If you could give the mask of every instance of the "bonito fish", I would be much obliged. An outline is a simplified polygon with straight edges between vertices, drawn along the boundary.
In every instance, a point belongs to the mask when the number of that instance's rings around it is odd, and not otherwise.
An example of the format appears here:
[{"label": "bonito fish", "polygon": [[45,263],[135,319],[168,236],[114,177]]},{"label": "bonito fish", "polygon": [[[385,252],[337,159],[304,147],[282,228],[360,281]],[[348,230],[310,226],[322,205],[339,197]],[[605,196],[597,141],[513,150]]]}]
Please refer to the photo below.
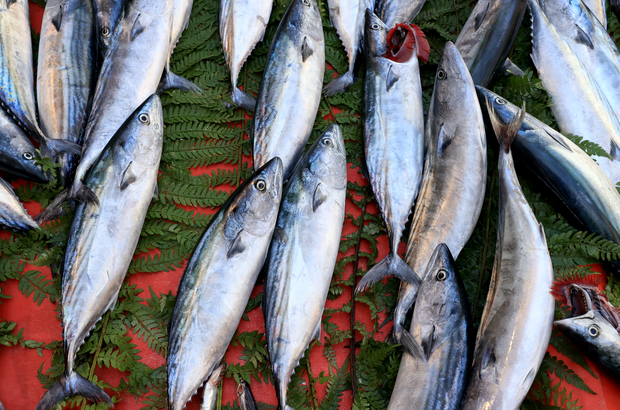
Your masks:
[{"label": "bonito fish", "polygon": [[545,14],[551,23],[563,38],[598,85],[602,93],[610,104],[616,115],[620,119],[620,53],[615,43],[601,23],[581,0],[543,0],[540,4]]},{"label": "bonito fish", "polygon": [[294,370],[312,340],[320,338],[322,315],[338,253],[345,212],[346,188],[346,152],[342,133],[337,125],[332,124],[300,160],[286,188],[278,217],[278,222],[265,267],[267,274],[262,305],[265,319],[265,331],[272,372],[280,409],[291,410],[286,401],[289,382]]},{"label": "bonito fish", "polygon": [[256,403],[250,388],[249,384],[242,379],[241,379],[237,386],[237,395],[239,404],[242,410],[256,410]]},{"label": "bonito fish", "polygon": [[495,73],[503,67],[513,74],[523,75],[523,73],[506,58],[513,44],[524,15],[527,0],[479,0],[460,33],[455,44],[471,73],[474,84],[484,86],[488,84]]},{"label": "bonito fish", "polygon": [[495,409],[518,409],[533,383],[547,348],[552,331],[554,312],[554,301],[550,291],[554,275],[543,226],[538,223],[523,194],[515,171],[510,146],[518,131],[525,114],[524,110],[508,124],[502,123],[489,106],[491,122],[500,144],[499,173],[499,216],[496,255],[487,301],[479,327],[470,379],[461,410]]},{"label": "bonito fish", "polygon": [[[96,46],[94,11],[90,0],[51,0],[46,3],[41,30],[41,36],[39,44],[37,81],[37,102],[42,131],[46,136],[56,139],[64,139],[80,145],[88,117],[93,88],[95,84]],[[68,186],[70,176],[77,162],[77,157],[73,155],[64,155],[59,158],[59,162],[62,166],[60,173],[64,184]]]},{"label": "bonito fish", "polygon": [[366,16],[366,71],[364,81],[364,122],[365,156],[370,182],[387,228],[390,245],[390,254],[366,273],[361,286],[377,282],[387,276],[393,275],[415,286],[419,285],[420,279],[414,271],[397,253],[405,225],[413,208],[419,189],[422,176],[424,157],[424,118],[421,87],[417,53],[419,43],[415,29],[408,25],[400,25],[388,32],[388,28],[369,10]]},{"label": "bonito fish", "polygon": [[180,283],[176,302],[170,321],[170,338],[168,350],[168,388],[169,410],[182,410],[200,386],[220,377],[218,372],[214,372],[219,365],[241,319],[258,275],[265,260],[275,225],[282,192],[282,161],[278,158],[273,158],[236,190],[213,218],[209,226],[202,236],[186,267]]},{"label": "bonito fish", "polygon": [[232,92],[232,99],[235,104],[245,109],[253,111],[256,107],[256,100],[248,94],[240,90],[237,86],[237,82],[240,70],[257,43],[263,39],[272,9],[273,0],[220,0],[219,22],[221,36],[225,59],[231,74]]},{"label": "bonito fish", "polygon": [[65,372],[43,397],[35,410],[50,410],[67,397],[74,395],[80,395],[90,400],[112,404],[109,396],[95,384],[79,375],[75,370],[75,358],[78,351],[95,325],[106,312],[113,309],[137,245],[147,211],[157,184],[157,177],[163,142],[163,112],[159,97],[154,95],[138,108],[128,119],[103,152],[101,157],[87,177],[85,183],[101,200],[101,204],[78,204],[71,227],[64,262],[62,282],[62,309],[65,364]]},{"label": "bonito fish", "polygon": [[32,143],[20,127],[15,124],[10,115],[0,109],[0,171],[22,178],[41,183],[45,183],[49,181],[48,175],[43,171],[41,166],[36,163],[37,156],[36,149]]},{"label": "bonito fish", "polygon": [[28,214],[15,194],[11,185],[9,184],[0,177],[0,226],[3,226],[21,230],[27,230],[39,228],[37,224]]},{"label": "bonito fish", "polygon": [[392,29],[395,25],[403,23],[411,23],[421,10],[426,0],[375,0],[375,12],[380,19],[385,23],[388,28]]},{"label": "bonito fish", "polygon": [[96,17],[96,25],[95,29],[98,47],[104,56],[113,40],[116,28],[121,19],[127,0],[93,0],[93,6]]},{"label": "bonito fish", "polygon": [[273,157],[280,157],[284,167],[284,180],[288,179],[297,162],[302,155],[311,132],[319,106],[325,66],[324,36],[321,18],[316,0],[293,0],[286,12],[279,25],[270,49],[264,75],[260,86],[252,129],[254,168],[259,168]]},{"label": "bonito fish", "polygon": [[329,96],[346,91],[354,82],[354,71],[356,59],[363,45],[362,41],[364,33],[365,13],[367,6],[367,0],[328,0],[329,13],[331,23],[335,27],[339,37],[347,53],[348,59],[348,71],[338,78],[332,80],[330,84],[326,85],[323,90],[325,96]]},{"label": "bonito fish", "polygon": [[[453,43],[448,42],[440,59],[425,132],[428,145],[421,188],[414,213],[407,249],[406,260],[416,273],[423,273],[435,249],[441,243],[445,243],[456,259],[470,237],[481,211],[486,187],[487,165],[486,138],[483,120],[473,82],[466,66]],[[405,317],[415,301],[418,287],[402,281],[394,318],[394,337],[411,353],[415,353],[410,334],[404,329]],[[400,366],[409,367],[410,361],[403,359]],[[363,286],[363,279],[357,287]],[[402,371],[410,372],[410,368]]]},{"label": "bonito fish", "polygon": [[568,44],[551,24],[541,9],[537,0],[527,0],[532,17],[533,50],[531,55],[544,87],[549,93],[552,99],[551,109],[562,133],[578,135],[601,146],[613,158],[596,157],[596,161],[613,183],[620,182],[620,122],[616,116],[613,109],[588,71],[579,60]]},{"label": "bonito fish", "polygon": [[434,251],[421,284],[414,310],[411,329],[413,338],[418,346],[417,356],[404,355],[403,360],[409,364],[400,367],[389,405],[388,410],[412,409],[427,410],[453,410],[458,408],[465,390],[473,351],[473,331],[469,309],[469,304],[462,281],[454,265],[454,261],[447,246],[441,243]]}]

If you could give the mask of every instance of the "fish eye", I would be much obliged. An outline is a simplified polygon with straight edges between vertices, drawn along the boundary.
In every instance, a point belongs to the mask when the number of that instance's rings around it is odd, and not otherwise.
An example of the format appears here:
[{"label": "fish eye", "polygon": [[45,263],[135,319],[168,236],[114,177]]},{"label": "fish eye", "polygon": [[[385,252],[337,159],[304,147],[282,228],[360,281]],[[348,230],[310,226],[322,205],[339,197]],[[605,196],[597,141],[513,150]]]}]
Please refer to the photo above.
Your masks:
[{"label": "fish eye", "polygon": [[326,138],[322,140],[322,144],[328,147],[332,147],[333,146],[333,142],[328,138]]},{"label": "fish eye", "polygon": [[30,160],[34,159],[34,155],[32,153],[28,152],[24,152],[22,155],[24,159],[29,160]]},{"label": "fish eye", "polygon": [[143,113],[144,114],[140,114],[140,116],[138,118],[140,122],[145,124],[149,124],[149,117],[148,115]]},{"label": "fish eye", "polygon": [[447,74],[443,69],[439,69],[437,73],[437,77],[439,80],[443,80],[443,79],[447,78]]},{"label": "fish eye", "polygon": [[259,191],[264,192],[266,188],[266,184],[264,180],[261,179],[261,180],[256,181],[255,186]]},{"label": "fish eye", "polygon": [[374,30],[378,30],[380,29],[380,25],[378,23],[374,23],[371,25],[371,29]]},{"label": "fish eye", "polygon": [[507,102],[503,99],[499,97],[497,97],[496,96],[495,101],[498,105],[505,105],[506,103]]},{"label": "fish eye", "polygon": [[588,332],[589,336],[593,337],[597,337],[599,335],[600,331],[597,325],[592,325],[588,328]]},{"label": "fish eye", "polygon": [[442,269],[441,271],[440,269],[436,276],[437,281],[442,281],[446,280],[447,276],[447,272],[446,271]]},{"label": "fish eye", "polygon": [[110,34],[110,29],[107,27],[103,27],[102,30],[102,34],[104,37],[108,37]]},{"label": "fish eye", "polygon": [[302,0],[302,3],[307,6],[310,6],[310,0]]}]

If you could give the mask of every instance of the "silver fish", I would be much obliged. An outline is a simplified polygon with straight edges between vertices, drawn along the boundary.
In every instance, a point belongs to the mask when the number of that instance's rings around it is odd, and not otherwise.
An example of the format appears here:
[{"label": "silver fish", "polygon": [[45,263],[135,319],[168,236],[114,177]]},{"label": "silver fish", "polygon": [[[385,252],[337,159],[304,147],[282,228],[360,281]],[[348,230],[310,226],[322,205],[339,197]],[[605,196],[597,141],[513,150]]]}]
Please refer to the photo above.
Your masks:
[{"label": "silver fish", "polygon": [[[455,44],[471,73],[474,84],[484,86],[488,84],[496,72],[505,66],[507,56],[513,44],[524,15],[527,0],[479,0],[460,33]],[[522,76],[524,74],[510,61],[507,66],[508,71]]]},{"label": "silver fish", "polygon": [[285,190],[273,239],[265,267],[267,273],[262,306],[265,319],[265,332],[273,376],[280,409],[291,410],[286,401],[289,382],[294,370],[312,340],[320,338],[322,315],[338,253],[345,212],[346,190],[346,153],[342,133],[337,125],[332,124],[300,160]]},{"label": "silver fish", "polygon": [[0,107],[9,116],[28,134],[40,142],[42,155],[54,158],[60,152],[80,153],[79,146],[62,140],[47,139],[36,122],[36,113],[34,91],[34,76],[28,0],[12,0],[0,3]]},{"label": "silver fish", "polygon": [[366,0],[328,0],[329,13],[331,23],[335,27],[341,41],[347,53],[349,68],[347,72],[324,87],[323,92],[325,96],[329,96],[346,91],[351,86],[354,84],[354,70],[356,58],[362,47],[362,42],[364,33],[365,13],[367,6]]},{"label": "silver fish", "polygon": [[295,165],[303,152],[311,132],[319,108],[325,65],[324,38],[321,18],[316,0],[293,0],[279,25],[270,49],[264,75],[260,86],[252,129],[254,167],[258,168],[274,157],[280,157],[283,163],[285,181],[290,176]]},{"label": "silver fish", "polygon": [[121,19],[127,0],[93,0],[93,6],[96,17],[96,30],[98,46],[104,56],[111,45],[117,25]]},{"label": "silver fish", "polygon": [[256,403],[250,388],[249,384],[242,379],[241,379],[237,387],[237,394],[239,405],[242,410],[256,410],[257,408]]},{"label": "silver fish", "polygon": [[[41,30],[38,59],[37,86],[37,105],[43,133],[50,138],[67,140],[79,144],[86,126],[95,79],[96,51],[95,20],[91,0],[50,0],[46,4]],[[65,185],[69,184],[70,175],[77,162],[77,157],[72,155],[64,155],[59,158],[61,177]]]},{"label": "silver fish", "polygon": [[579,0],[547,0],[539,2],[546,16],[563,38],[598,85],[601,91],[606,98],[618,118],[620,118],[620,53],[615,43],[605,28],[583,2]]},{"label": "silver fish", "polygon": [[275,225],[282,192],[282,161],[275,157],[261,168],[232,194],[227,203],[222,206],[201,238],[187,265],[180,283],[176,302],[170,321],[170,338],[168,350],[168,388],[169,410],[182,410],[203,383],[216,376],[214,371],[221,361],[240,321],[261,268],[265,260]]},{"label": "silver fish", "polygon": [[[364,79],[364,122],[365,156],[370,182],[387,228],[390,245],[390,254],[367,272],[357,289],[362,290],[365,286],[381,280],[386,276],[396,276],[416,287],[420,284],[420,279],[410,266],[397,253],[405,225],[413,208],[421,184],[424,158],[424,117],[417,51],[414,47],[408,60],[401,62],[394,61],[385,56],[388,50],[387,38],[388,28],[377,16],[368,10],[366,16],[365,50],[366,54],[366,71]],[[403,43],[407,36],[414,36],[414,30],[399,38]]]},{"label": "silver fish", "polygon": [[402,359],[412,365],[401,366],[387,410],[413,409],[426,410],[452,410],[458,408],[465,390],[473,351],[472,325],[467,296],[459,275],[455,268],[453,259],[446,244],[439,244],[433,253],[420,288],[413,314],[411,333],[418,346],[418,353],[415,357],[406,355]]},{"label": "silver fish", "polygon": [[174,0],[173,10],[172,27],[171,38],[170,53],[172,54],[173,49],[175,48],[183,32],[188,26],[192,8],[193,4],[193,0]]},{"label": "silver fish", "polygon": [[466,410],[492,409],[497,410],[518,409],[530,389],[548,346],[552,330],[555,304],[550,290],[554,279],[553,268],[547,246],[544,229],[538,222],[524,196],[516,174],[510,146],[520,127],[524,117],[524,110],[508,124],[502,123],[488,106],[493,127],[500,143],[499,172],[499,214],[496,256],[487,300],[478,332],[470,380],[461,409]]},{"label": "silver fish", "polygon": [[163,141],[163,114],[161,102],[157,95],[153,95],[134,112],[112,140],[88,176],[85,182],[101,200],[101,205],[78,204],[71,227],[65,255],[62,282],[62,309],[65,362],[65,371],[58,381],[45,393],[35,410],[50,410],[68,396],[79,395],[94,401],[112,403],[108,395],[95,384],[79,375],[75,370],[75,357],[90,332],[105,313],[113,308],[135,251],[147,211],[155,191]]},{"label": "silver fish", "polygon": [[112,137],[134,110],[156,91],[169,57],[169,50],[173,0],[154,1],[150,0],[138,0],[128,3],[124,16],[118,24],[99,75],[91,113],[85,130],[82,157],[76,170],[74,182],[70,189],[69,198],[93,202],[98,201],[83,184],[83,180],[88,172]]},{"label": "silver fish", "polygon": [[607,29],[606,6],[606,0],[583,0],[583,3],[587,6],[588,10],[605,29]]},{"label": "silver fish", "polygon": [[43,171],[41,166],[36,163],[37,156],[36,149],[29,139],[19,126],[17,126],[10,116],[0,109],[0,171],[22,178],[41,183],[45,183],[49,181],[48,175]]},{"label": "silver fish", "polygon": [[24,230],[37,229],[38,227],[37,223],[30,217],[14,192],[12,186],[1,178],[0,179],[0,226],[3,226],[15,229]]},{"label": "silver fish", "polygon": [[205,384],[203,392],[202,401],[200,406],[200,410],[216,410],[217,408],[218,390],[221,382],[224,376],[225,368],[225,364],[223,363],[215,369],[210,377]]},{"label": "silver fish", "polygon": [[232,100],[236,105],[253,112],[256,107],[256,100],[248,94],[240,90],[237,86],[237,82],[240,70],[257,43],[263,39],[272,9],[273,0],[220,0],[219,20],[221,37],[225,59],[231,74],[232,92]]},{"label": "silver fish", "polygon": [[[406,260],[415,272],[423,272],[438,244],[445,243],[456,259],[468,240],[476,224],[482,208],[486,186],[487,164],[486,139],[482,115],[471,76],[464,62],[454,44],[447,42],[440,60],[425,132],[428,145],[421,190],[417,202],[407,246]],[[418,287],[402,281],[394,318],[394,337],[410,352],[414,352],[409,343],[411,336],[403,327],[407,313],[415,301]],[[403,360],[400,367],[410,362]]]},{"label": "silver fish", "polygon": [[588,70],[584,67],[570,47],[549,21],[541,9],[537,0],[528,0],[528,6],[532,15],[532,27],[533,49],[531,56],[544,86],[552,98],[551,108],[561,132],[580,136],[601,146],[613,158],[596,157],[596,161],[613,183],[620,182],[620,123],[613,110]]},{"label": "silver fish", "polygon": [[388,28],[393,28],[396,24],[405,23],[411,23],[421,10],[426,0],[375,0],[375,12],[381,20],[385,23]]}]

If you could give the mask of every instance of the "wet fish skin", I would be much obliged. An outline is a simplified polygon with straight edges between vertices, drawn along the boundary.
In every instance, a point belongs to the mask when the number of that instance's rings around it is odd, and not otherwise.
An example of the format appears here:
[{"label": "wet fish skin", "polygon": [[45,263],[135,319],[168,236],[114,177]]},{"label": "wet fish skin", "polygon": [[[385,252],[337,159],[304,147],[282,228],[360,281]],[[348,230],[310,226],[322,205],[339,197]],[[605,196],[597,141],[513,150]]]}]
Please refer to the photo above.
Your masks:
[{"label": "wet fish skin", "polygon": [[253,141],[253,156],[255,169],[260,167],[273,157],[281,157],[284,167],[284,179],[288,180],[296,163],[302,155],[311,132],[320,102],[325,66],[324,37],[321,18],[316,0],[294,0],[290,5],[279,25],[270,49],[264,75],[261,81],[251,133]]},{"label": "wet fish skin", "polygon": [[[67,140],[80,145],[88,117],[92,95],[95,85],[96,48],[95,19],[91,0],[50,0],[46,4],[41,30],[38,58],[37,87],[37,105],[43,133],[50,138]],[[77,163],[78,156],[65,154],[59,157],[58,162],[62,165],[60,175],[66,187],[70,183],[69,179]]]},{"label": "wet fish skin", "polygon": [[419,355],[410,359],[413,363],[413,367],[401,367],[387,410],[408,409],[450,410],[458,408],[465,390],[473,351],[473,330],[469,308],[469,304],[462,281],[454,265],[454,261],[447,246],[441,243],[435,250],[431,258],[419,290],[419,294],[414,308],[411,331],[412,336],[419,346]]},{"label": "wet fish skin", "polygon": [[579,0],[546,0],[539,3],[550,22],[570,47],[584,67],[591,75],[614,111],[617,117],[620,116],[620,53],[615,43],[603,25],[585,3]]},{"label": "wet fish skin", "polygon": [[249,110],[254,111],[257,101],[251,96],[238,89],[237,82],[240,70],[258,42],[263,39],[270,16],[274,0],[220,0],[219,20],[220,30],[225,60],[230,71],[232,87],[232,99],[235,104]]},{"label": "wet fish skin", "polygon": [[[533,171],[552,192],[554,192],[571,213],[589,230],[606,239],[620,243],[620,195],[614,185],[592,158],[570,140],[529,114],[527,114],[511,147],[517,159]],[[518,107],[496,94],[482,87],[476,87],[484,113],[488,116],[486,105],[492,106],[496,115],[502,122],[507,123],[519,111]]]},{"label": "wet fish skin", "polygon": [[14,176],[40,183],[45,183],[49,182],[49,177],[36,162],[37,153],[35,147],[24,133],[3,110],[0,109],[0,170]]},{"label": "wet fish skin", "polygon": [[532,38],[533,47],[531,56],[536,67],[543,86],[548,92],[552,99],[551,109],[561,132],[578,135],[601,146],[613,159],[595,157],[596,161],[613,183],[620,182],[620,122],[595,81],[567,43],[549,21],[536,0],[528,0],[528,5],[532,18]]},{"label": "wet fish skin", "polygon": [[155,191],[163,141],[163,114],[161,102],[157,95],[153,95],[134,112],[103,152],[101,158],[92,169],[85,182],[101,200],[100,205],[82,203],[78,205],[70,230],[64,262],[62,284],[62,308],[65,363],[65,373],[46,393],[35,410],[48,410],[70,395],[81,395],[93,401],[104,401],[111,405],[110,397],[97,386],[75,372],[75,357],[90,332],[103,315],[115,306],[119,292],[134,254],[147,211]]},{"label": "wet fish skin", "polygon": [[523,18],[527,0],[479,0],[462,29],[455,43],[463,59],[470,70],[474,84],[486,87],[495,73],[501,70],[512,47]]},{"label": "wet fish skin", "polygon": [[242,379],[241,379],[237,386],[237,392],[238,400],[241,410],[256,410],[256,405],[255,400],[251,391],[249,384]]},{"label": "wet fish skin", "polygon": [[345,212],[346,190],[346,154],[343,136],[338,126],[332,123],[300,160],[286,187],[279,213],[277,225],[265,267],[267,274],[262,304],[265,321],[265,331],[269,355],[279,407],[284,410],[291,410],[286,400],[290,378],[304,353],[313,339],[320,338],[322,315],[337,258]]},{"label": "wet fish skin", "polygon": [[113,41],[114,34],[117,26],[122,17],[122,13],[128,0],[95,0],[92,2],[96,18],[96,31],[98,48],[104,56]]},{"label": "wet fish skin", "polygon": [[375,0],[375,12],[380,19],[385,23],[388,28],[393,28],[396,24],[403,23],[411,23],[421,10],[426,0]]},{"label": "wet fish skin", "polygon": [[92,110],[85,130],[82,156],[75,173],[74,182],[70,189],[69,198],[92,202],[97,200],[84,186],[83,179],[104,148],[129,115],[157,90],[169,56],[173,0],[154,1],[150,0],[137,0],[128,4],[123,17],[118,23],[101,69],[93,98]]},{"label": "wet fish skin", "polygon": [[218,392],[219,386],[224,376],[226,366],[224,362],[218,366],[213,372],[211,376],[207,381],[204,386],[203,394],[201,403],[200,410],[216,410],[217,406]]},{"label": "wet fish skin", "polygon": [[[606,0],[583,0],[583,2],[588,8],[590,12],[601,24],[606,30],[607,28],[606,5]],[[613,0],[611,0],[612,4],[613,6]]]},{"label": "wet fish skin", "polygon": [[364,80],[364,124],[365,156],[370,182],[387,228],[390,245],[390,254],[365,274],[357,289],[361,290],[371,283],[375,283],[387,276],[393,275],[411,283],[416,288],[419,284],[421,278],[405,263],[397,252],[405,225],[413,208],[421,183],[424,160],[424,114],[417,52],[413,53],[408,61],[399,63],[383,57],[388,47],[387,42],[388,29],[375,14],[368,10],[366,16],[366,70]]},{"label": "wet fish skin", "polygon": [[168,352],[168,386],[169,410],[182,410],[201,385],[212,377],[214,369],[220,364],[242,316],[259,272],[265,260],[275,225],[282,192],[282,161],[278,158],[273,158],[236,190],[213,218],[211,223],[202,236],[186,267],[180,283],[177,298],[170,322],[170,338]]},{"label": "wet fish skin", "polygon": [[518,409],[530,389],[547,349],[552,330],[555,304],[550,291],[555,276],[547,246],[544,229],[537,221],[521,189],[515,170],[510,146],[521,125],[524,115],[524,110],[506,125],[491,112],[490,119],[500,144],[499,165],[499,185],[500,197],[497,247],[490,287],[477,336],[471,375],[461,410],[498,409]]},{"label": "wet fish skin", "polygon": [[193,4],[193,0],[174,0],[173,10],[172,27],[171,38],[170,53],[172,54],[173,49],[175,48],[183,32],[188,26],[192,8]]},{"label": "wet fish skin", "polygon": [[363,44],[363,40],[365,19],[365,12],[368,5],[366,0],[328,0],[328,4],[330,20],[335,28],[348,56],[348,71],[339,77],[332,80],[330,84],[326,85],[323,90],[324,96],[330,96],[345,91],[354,84],[354,71],[356,58],[361,50]]},{"label": "wet fish skin", "polygon": [[3,226],[19,230],[26,230],[37,229],[38,227],[37,223],[30,217],[15,194],[11,185],[1,178],[0,179],[0,226]]},{"label": "wet fish skin", "polygon": [[[482,208],[486,186],[487,154],[484,124],[473,82],[466,66],[454,44],[447,42],[440,60],[426,126],[425,136],[428,145],[421,188],[418,197],[407,246],[406,261],[417,272],[423,272],[438,244],[445,243],[456,259],[473,231]],[[418,288],[402,281],[394,318],[394,335],[397,341],[406,343],[408,334],[404,328],[407,313],[415,301]],[[403,356],[401,367],[410,365],[410,357]]]}]

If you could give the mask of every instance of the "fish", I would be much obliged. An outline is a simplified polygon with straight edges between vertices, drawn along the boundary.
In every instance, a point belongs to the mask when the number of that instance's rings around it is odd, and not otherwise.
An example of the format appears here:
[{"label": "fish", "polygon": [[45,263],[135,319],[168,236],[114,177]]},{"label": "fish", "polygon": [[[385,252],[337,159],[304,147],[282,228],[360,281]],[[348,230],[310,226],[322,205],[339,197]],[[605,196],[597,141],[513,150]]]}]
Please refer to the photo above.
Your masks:
[{"label": "fish", "polygon": [[200,410],[216,410],[217,408],[218,392],[219,386],[224,376],[225,369],[226,367],[225,363],[223,363],[216,367],[211,376],[205,384],[203,392],[202,401],[200,406]]},{"label": "fish", "polygon": [[247,110],[254,111],[256,107],[256,98],[240,90],[237,85],[238,78],[241,68],[257,44],[262,41],[268,24],[274,0],[220,0],[219,23],[220,35],[222,42],[225,60],[230,71],[232,88],[232,100],[234,104]]},{"label": "fish", "polygon": [[473,329],[467,296],[460,276],[454,265],[454,261],[447,245],[442,243],[437,246],[431,258],[419,290],[419,294],[414,308],[411,331],[418,346],[417,356],[403,355],[406,366],[401,365],[387,410],[407,409],[450,410],[458,408],[465,390],[473,351]]},{"label": "fish", "polygon": [[0,178],[0,226],[3,226],[18,230],[26,230],[37,229],[38,225],[29,215],[15,194],[11,185],[7,183],[4,179]]},{"label": "fish", "polygon": [[[88,117],[96,78],[95,72],[97,56],[94,13],[91,0],[51,0],[46,3],[41,29],[38,58],[37,85],[37,105],[42,132],[52,139],[63,139],[80,145]],[[58,160],[61,165],[60,176],[65,186],[70,185],[70,179],[79,158],[75,155],[61,155]]]},{"label": "fish", "polygon": [[553,283],[554,273],[543,226],[537,221],[523,193],[518,180],[510,147],[519,130],[525,114],[525,107],[508,123],[501,122],[489,105],[490,117],[493,129],[499,141],[499,212],[496,253],[487,300],[478,331],[470,380],[462,404],[461,410],[498,409],[518,409],[531,387],[547,349],[552,331],[555,305],[553,297],[549,291]]},{"label": "fish", "polygon": [[123,123],[146,99],[156,92],[169,56],[169,50],[173,0],[166,0],[155,2],[148,0],[136,0],[128,3],[124,14],[115,31],[101,69],[94,94],[92,108],[84,134],[84,140],[81,159],[75,171],[74,182],[70,188],[68,198],[97,203],[99,199],[84,185],[83,180],[107,144]]},{"label": "fish", "polygon": [[190,17],[193,5],[193,0],[174,0],[173,9],[172,30],[171,35],[170,53],[171,55],[185,29],[188,27]]},{"label": "fish", "polygon": [[0,3],[0,107],[22,130],[35,139],[41,144],[41,152],[43,156],[48,156],[53,159],[61,152],[80,153],[80,146],[67,141],[47,138],[41,130],[36,120],[36,113],[34,91],[34,76],[28,0],[12,0]]},{"label": "fish", "polygon": [[314,124],[320,102],[325,66],[325,48],[322,21],[316,0],[293,0],[280,22],[267,57],[267,62],[257,98],[256,110],[251,129],[251,137],[253,141],[253,157],[255,170],[274,157],[280,157],[283,163],[285,181],[289,178],[296,163],[302,155]]},{"label": "fish", "polygon": [[237,385],[237,394],[239,405],[242,410],[256,410],[257,408],[256,403],[250,388],[249,383],[248,385],[242,378]]},{"label": "fish", "polygon": [[392,28],[401,23],[411,23],[418,14],[427,0],[375,0],[375,5],[374,10],[377,16],[385,23],[388,28]]},{"label": "fish", "polygon": [[[454,258],[458,258],[460,252],[473,232],[482,208],[486,186],[487,164],[487,145],[483,119],[471,75],[454,44],[448,41],[440,58],[424,136],[428,145],[420,191],[414,212],[405,259],[415,272],[423,272],[437,246],[441,243],[446,244]],[[404,327],[406,316],[416,299],[418,287],[407,282],[402,282],[394,315],[393,337],[411,354],[415,354],[410,333]],[[358,290],[366,285],[363,277],[358,284]],[[401,367],[409,362],[401,361]]]},{"label": "fish", "polygon": [[[418,44],[415,29],[408,25],[400,25],[390,31],[373,12],[368,10],[366,16],[365,50],[366,54],[366,70],[364,80],[364,126],[365,158],[369,179],[385,223],[390,243],[390,254],[367,272],[358,290],[382,280],[386,276],[395,276],[417,287],[421,281],[418,275],[398,254],[398,247],[406,224],[418,194],[422,178],[424,159],[424,114],[420,76],[417,54]],[[392,49],[395,44],[399,50]]]},{"label": "fish", "polygon": [[527,0],[532,18],[532,31],[533,47],[531,56],[543,85],[551,97],[552,102],[551,109],[561,133],[577,135],[600,146],[610,155],[612,159],[598,156],[594,157],[605,173],[614,184],[620,181],[620,123],[609,103],[587,69],[583,65],[567,43],[549,21],[542,10],[537,0]]},{"label": "fish", "polygon": [[117,25],[121,19],[127,0],[93,0],[92,3],[96,18],[96,24],[95,28],[98,48],[103,56],[111,46]]},{"label": "fish", "polygon": [[455,44],[471,73],[474,84],[486,87],[496,73],[506,67],[509,72],[518,75],[524,75],[512,62],[506,63],[508,54],[512,47],[525,12],[526,0],[479,0],[459,34]]},{"label": "fish", "polygon": [[182,410],[203,383],[219,375],[213,371],[218,367],[237,328],[266,257],[276,222],[282,191],[282,161],[276,157],[259,169],[235,191],[214,216],[209,226],[204,232],[187,264],[180,282],[176,301],[170,321],[168,356],[168,386],[169,410]]},{"label": "fish", "polygon": [[265,266],[266,277],[262,305],[265,322],[265,333],[273,377],[280,410],[292,410],[287,403],[288,385],[293,372],[312,340],[320,339],[322,315],[338,254],[344,220],[347,182],[345,144],[340,128],[332,123],[299,161],[285,189],[273,238]]},{"label": "fish", "polygon": [[365,19],[365,13],[367,6],[366,0],[328,0],[329,15],[332,26],[335,27],[339,37],[346,51],[348,59],[348,72],[333,80],[322,89],[325,96],[331,96],[345,91],[354,84],[355,80],[354,75],[354,71],[356,59],[362,48],[363,42]]},{"label": "fish", "polygon": [[[517,159],[528,168],[557,196],[567,209],[586,229],[606,239],[620,244],[620,195],[614,185],[591,157],[569,139],[529,114],[526,113],[524,120],[511,146],[513,153]],[[493,92],[478,86],[477,90],[483,111],[488,118],[487,105],[492,106],[495,114],[505,124],[519,111],[518,107]]]},{"label": "fish", "polygon": [[[600,24],[607,30],[606,4],[606,0],[583,0],[583,3],[587,6],[589,13],[593,15]],[[614,0],[610,0],[612,2],[612,6]]]},{"label": "fish", "polygon": [[[605,298],[599,293],[593,293],[578,285],[574,284],[570,286],[571,294],[569,305],[571,309],[570,317],[555,321],[554,325],[592,358],[602,365],[616,377],[620,377],[620,336],[617,324],[611,322],[601,314],[601,310],[597,310],[594,306]],[[612,306],[617,320],[618,308]]]},{"label": "fish", "polygon": [[62,269],[62,316],[65,371],[39,402],[35,410],[50,410],[67,397],[74,395],[82,396],[94,402],[105,402],[112,407],[111,398],[99,387],[76,372],[75,367],[76,354],[96,324],[106,312],[113,309],[135,251],[149,206],[157,185],[157,178],[163,143],[163,114],[161,102],[157,95],[153,95],[132,114],[103,151],[100,159],[88,174],[85,182],[101,200],[100,206],[90,203],[79,203],[76,209],[69,233]]},{"label": "fish", "polygon": [[17,126],[10,116],[0,109],[0,171],[5,172],[11,175],[40,183],[45,183],[49,182],[49,176],[37,162],[38,154],[35,147],[20,127]]},{"label": "fish", "polygon": [[620,67],[620,53],[615,43],[603,25],[585,3],[579,0],[546,0],[539,3],[549,21],[565,41],[598,85],[602,93],[606,98],[617,117],[620,117]]}]

